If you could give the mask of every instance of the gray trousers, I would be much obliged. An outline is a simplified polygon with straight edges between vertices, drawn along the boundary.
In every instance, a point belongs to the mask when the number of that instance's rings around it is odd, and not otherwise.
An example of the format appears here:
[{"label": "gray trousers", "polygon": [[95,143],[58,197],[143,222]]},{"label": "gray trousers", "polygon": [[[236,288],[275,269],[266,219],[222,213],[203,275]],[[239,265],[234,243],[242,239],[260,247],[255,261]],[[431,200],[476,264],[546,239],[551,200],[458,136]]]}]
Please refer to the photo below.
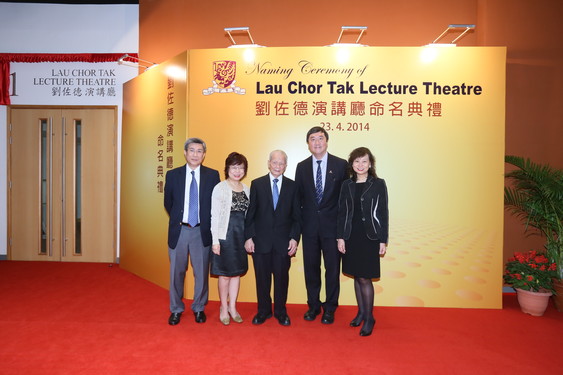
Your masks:
[{"label": "gray trousers", "polygon": [[188,266],[188,257],[189,257],[194,276],[194,298],[191,306],[192,312],[203,312],[208,301],[208,285],[209,265],[210,247],[203,246],[201,235],[201,231],[199,227],[193,228],[182,226],[180,235],[175,249],[168,249],[170,264],[170,311],[173,313],[180,313],[185,310],[185,306],[182,300],[184,296],[184,288],[185,276]]}]

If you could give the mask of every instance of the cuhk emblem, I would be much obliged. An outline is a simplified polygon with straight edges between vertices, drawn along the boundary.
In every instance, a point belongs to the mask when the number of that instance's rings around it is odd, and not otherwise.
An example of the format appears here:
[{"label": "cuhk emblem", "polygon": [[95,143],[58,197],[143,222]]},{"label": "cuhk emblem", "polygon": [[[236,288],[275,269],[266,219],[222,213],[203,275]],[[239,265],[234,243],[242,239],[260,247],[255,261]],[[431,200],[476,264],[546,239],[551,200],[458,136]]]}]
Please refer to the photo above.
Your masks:
[{"label": "cuhk emblem", "polygon": [[210,95],[216,93],[233,93],[241,95],[244,95],[246,90],[235,85],[236,81],[236,61],[222,60],[222,61],[213,61],[213,85],[203,90],[203,95]]},{"label": "cuhk emblem", "polygon": [[214,75],[214,79],[217,84],[220,88],[227,88],[232,84],[235,79],[236,75],[236,61],[215,61],[213,64]]}]

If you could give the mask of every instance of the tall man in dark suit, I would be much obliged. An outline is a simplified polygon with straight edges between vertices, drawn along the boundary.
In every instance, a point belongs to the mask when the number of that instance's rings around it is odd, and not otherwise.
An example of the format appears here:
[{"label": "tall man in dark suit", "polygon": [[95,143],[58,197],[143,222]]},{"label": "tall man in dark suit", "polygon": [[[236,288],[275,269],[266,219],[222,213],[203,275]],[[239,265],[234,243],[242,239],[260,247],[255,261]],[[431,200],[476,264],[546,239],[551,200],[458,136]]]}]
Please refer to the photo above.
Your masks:
[{"label": "tall man in dark suit", "polygon": [[287,326],[291,324],[286,308],[289,280],[289,273],[291,258],[296,252],[300,234],[300,215],[297,197],[297,188],[294,181],[283,176],[287,165],[287,155],[281,150],[271,151],[268,163],[270,173],[252,181],[250,191],[250,204],[246,215],[245,226],[245,248],[248,253],[252,254],[255,272],[258,307],[258,312],[251,323],[258,325],[263,323],[272,316],[272,300],[270,294],[272,279],[272,274],[274,281],[274,315],[281,325]]},{"label": "tall man in dark suit", "polygon": [[206,144],[200,138],[189,138],[184,144],[184,154],[187,164],[167,172],[164,191],[164,206],[170,217],[168,233],[168,251],[170,263],[170,310],[169,325],[177,325],[185,308],[182,300],[184,295],[184,282],[189,256],[192,265],[194,277],[194,298],[191,307],[197,323],[202,323],[206,321],[204,310],[208,300],[208,280],[210,247],[212,243],[211,227],[211,199],[213,188],[220,181],[219,172],[201,165],[205,157],[206,151]]},{"label": "tall man in dark suit", "polygon": [[[334,314],[338,304],[340,285],[340,254],[337,248],[336,235],[336,225],[338,209],[338,202],[341,185],[346,178],[347,164],[345,160],[327,153],[329,134],[321,127],[312,127],[307,134],[306,141],[312,156],[299,163],[296,169],[295,181],[298,186],[302,218],[302,232],[304,269],[307,294],[308,311],[304,315],[304,320],[313,321],[323,308],[322,323],[329,324],[334,323]],[[326,299],[324,303],[320,302],[321,279],[321,252],[323,257],[325,269],[325,283]]]}]

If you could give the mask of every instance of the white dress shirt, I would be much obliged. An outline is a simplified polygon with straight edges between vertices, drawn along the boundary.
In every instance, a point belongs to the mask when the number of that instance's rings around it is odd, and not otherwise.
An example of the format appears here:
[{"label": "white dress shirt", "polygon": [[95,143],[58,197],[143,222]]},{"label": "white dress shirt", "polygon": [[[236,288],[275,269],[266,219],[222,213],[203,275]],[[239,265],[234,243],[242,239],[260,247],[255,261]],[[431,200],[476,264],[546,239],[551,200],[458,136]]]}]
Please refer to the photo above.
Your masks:
[{"label": "white dress shirt", "polygon": [[[321,160],[322,185],[322,189],[324,192],[325,187],[325,183],[327,166],[328,157],[328,153],[327,151]],[[316,159],[314,155],[312,155],[313,177],[313,183],[315,187],[316,185],[316,178],[318,165],[317,161],[320,159]]]},{"label": "white dress shirt", "polygon": [[[190,193],[189,195],[192,178],[192,173],[191,175],[192,170],[187,163],[186,165],[186,172],[185,191],[184,206],[183,217],[182,222],[186,223],[188,222],[189,206],[190,202],[189,201]],[[195,177],[198,189],[198,196],[199,198],[200,184],[200,165],[194,171],[194,177]],[[200,221],[199,210],[199,203],[198,206],[198,222]]]}]

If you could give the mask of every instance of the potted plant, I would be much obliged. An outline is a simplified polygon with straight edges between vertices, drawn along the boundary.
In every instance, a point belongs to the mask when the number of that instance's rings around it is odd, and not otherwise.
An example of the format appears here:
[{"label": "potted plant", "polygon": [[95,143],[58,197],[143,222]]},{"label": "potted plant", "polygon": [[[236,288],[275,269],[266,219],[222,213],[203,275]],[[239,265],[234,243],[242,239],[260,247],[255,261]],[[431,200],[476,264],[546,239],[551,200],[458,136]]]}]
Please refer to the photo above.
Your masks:
[{"label": "potted plant", "polygon": [[506,264],[504,279],[505,282],[515,288],[522,311],[537,316],[541,316],[545,311],[549,301],[549,297],[555,292],[553,288],[553,279],[556,275],[557,264],[549,261],[546,256],[535,251],[530,251],[526,253],[515,253],[514,257],[510,258]]},{"label": "potted plant", "polygon": [[506,155],[505,162],[518,168],[505,175],[513,184],[504,188],[504,200],[506,209],[514,215],[522,220],[526,231],[531,228],[533,233],[542,235],[546,238],[545,248],[547,257],[551,263],[557,264],[554,283],[554,289],[559,291],[555,300],[556,306],[559,311],[563,311],[563,249],[563,171],[546,164],[538,164],[533,162],[528,158]]}]

